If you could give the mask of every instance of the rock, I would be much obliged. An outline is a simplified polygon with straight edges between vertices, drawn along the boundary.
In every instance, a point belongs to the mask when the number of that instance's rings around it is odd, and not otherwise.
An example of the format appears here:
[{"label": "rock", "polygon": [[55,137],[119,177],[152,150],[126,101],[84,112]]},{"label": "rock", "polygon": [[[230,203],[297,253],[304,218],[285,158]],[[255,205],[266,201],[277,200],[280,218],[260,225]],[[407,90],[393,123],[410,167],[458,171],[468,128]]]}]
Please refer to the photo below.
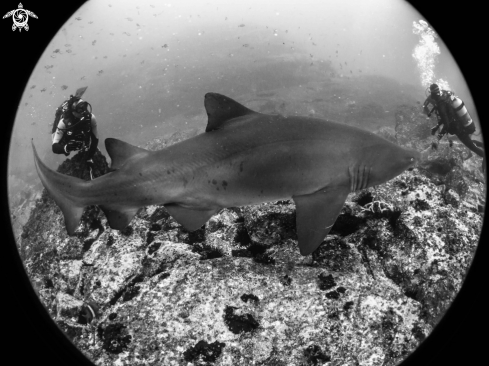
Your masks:
[{"label": "rock", "polygon": [[56,299],[57,318],[76,319],[81,310],[84,302],[74,297],[62,292],[57,294]]},{"label": "rock", "polygon": [[427,142],[431,135],[431,127],[437,124],[435,122],[426,120],[426,116],[422,115],[420,107],[405,105],[401,105],[396,109],[395,116],[395,133],[396,141],[402,146],[414,148],[420,150],[430,145],[425,143]]},{"label": "rock", "polygon": [[445,192],[445,196],[444,196],[446,205],[447,204],[449,204],[456,208],[458,208],[460,203],[460,197],[454,190],[450,189],[449,190]]},{"label": "rock", "polygon": [[[45,192],[38,200],[24,228],[21,251],[29,275],[50,314],[78,348],[98,365],[138,364],[149,363],[166,365],[205,362],[217,365],[255,364],[296,365],[322,363],[376,365],[394,366],[407,357],[432,330],[458,293],[480,236],[482,217],[476,206],[484,203],[484,185],[475,169],[477,164],[460,158],[463,146],[441,144],[429,164],[403,173],[385,184],[350,195],[329,235],[310,259],[299,254],[295,229],[295,206],[292,201],[281,201],[252,206],[223,209],[198,230],[190,234],[170,217],[163,206],[149,206],[140,211],[124,231],[111,230],[103,213],[94,207],[86,209],[78,234],[68,238],[61,212]],[[403,107],[397,117],[397,140],[415,146],[423,146],[426,142],[409,140],[424,134],[422,125],[413,109]],[[88,331],[96,325],[77,321],[87,298],[101,305],[95,336]],[[80,160],[63,165],[63,170],[84,174]],[[155,150],[166,143],[162,140],[152,145]],[[181,133],[169,140],[185,139]],[[415,126],[403,126],[404,121],[414,122]]]}]

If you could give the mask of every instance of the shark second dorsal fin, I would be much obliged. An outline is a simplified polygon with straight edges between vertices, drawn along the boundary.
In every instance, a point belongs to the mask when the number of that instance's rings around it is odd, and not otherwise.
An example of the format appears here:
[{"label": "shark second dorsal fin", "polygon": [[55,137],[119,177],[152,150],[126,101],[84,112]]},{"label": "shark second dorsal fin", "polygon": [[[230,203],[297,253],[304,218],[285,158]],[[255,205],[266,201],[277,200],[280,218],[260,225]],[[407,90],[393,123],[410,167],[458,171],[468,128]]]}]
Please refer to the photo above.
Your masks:
[{"label": "shark second dorsal fin", "polygon": [[149,153],[147,150],[137,147],[120,140],[113,138],[107,138],[105,141],[105,146],[108,153],[111,159],[111,165],[110,170],[116,170],[120,168],[126,161],[136,156],[144,156]]},{"label": "shark second dorsal fin", "polygon": [[249,109],[232,99],[223,95],[216,93],[206,93],[204,103],[208,118],[208,123],[205,132],[216,130],[224,127],[226,122],[231,119],[249,114],[258,113]]}]

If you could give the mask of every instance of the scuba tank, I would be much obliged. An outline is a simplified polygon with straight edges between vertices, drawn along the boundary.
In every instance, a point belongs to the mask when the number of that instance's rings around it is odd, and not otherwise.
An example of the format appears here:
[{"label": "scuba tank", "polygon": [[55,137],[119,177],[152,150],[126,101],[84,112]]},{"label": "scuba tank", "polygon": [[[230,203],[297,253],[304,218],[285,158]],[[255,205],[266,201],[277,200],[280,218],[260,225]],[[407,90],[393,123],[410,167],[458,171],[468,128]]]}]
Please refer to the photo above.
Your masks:
[{"label": "scuba tank", "polygon": [[451,102],[451,106],[455,112],[458,120],[461,122],[464,127],[465,128],[472,124],[473,122],[467,110],[463,101],[459,98],[455,96],[453,96]]},{"label": "scuba tank", "polygon": [[74,102],[81,99],[81,98],[88,87],[82,87],[78,89],[77,89],[74,96],[70,94],[70,99],[66,100],[56,109],[55,114],[55,118],[53,122],[52,129],[51,133],[54,134],[57,128],[59,122],[62,117],[64,116],[65,112],[69,110]]},{"label": "scuba tank", "polygon": [[52,126],[52,130],[51,133],[54,134],[58,125],[59,121],[64,114],[67,109],[68,111],[68,108],[69,100],[66,100],[56,109],[55,114],[55,118]]}]

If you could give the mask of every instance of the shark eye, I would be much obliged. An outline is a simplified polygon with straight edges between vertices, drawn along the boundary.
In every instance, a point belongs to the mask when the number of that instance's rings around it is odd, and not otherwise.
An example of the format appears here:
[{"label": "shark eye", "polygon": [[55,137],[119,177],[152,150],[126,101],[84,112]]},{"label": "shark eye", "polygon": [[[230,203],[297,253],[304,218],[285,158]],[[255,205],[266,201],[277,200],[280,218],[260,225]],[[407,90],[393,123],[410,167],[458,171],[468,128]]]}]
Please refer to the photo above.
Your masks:
[{"label": "shark eye", "polygon": [[414,161],[414,158],[410,158],[410,161]]}]

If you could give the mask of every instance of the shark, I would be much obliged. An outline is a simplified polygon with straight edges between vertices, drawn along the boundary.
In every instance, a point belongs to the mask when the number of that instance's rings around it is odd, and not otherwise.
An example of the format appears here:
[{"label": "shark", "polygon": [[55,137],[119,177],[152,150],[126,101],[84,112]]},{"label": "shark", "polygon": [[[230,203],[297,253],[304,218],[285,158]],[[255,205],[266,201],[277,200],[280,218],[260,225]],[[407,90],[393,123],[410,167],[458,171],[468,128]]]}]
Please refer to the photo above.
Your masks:
[{"label": "shark", "polygon": [[415,165],[424,156],[420,152],[397,145],[371,132],[352,126],[312,117],[265,114],[254,111],[226,96],[216,93],[206,93],[204,103],[208,119],[205,132],[157,151],[149,151],[114,138],[107,138],[104,143],[111,161],[110,172],[93,180],[87,181],[55,172],[41,161],[32,142],[36,169],[41,182],[63,213],[68,235],[74,235],[86,206],[97,205],[104,213],[111,229],[123,230],[142,207],[150,205],[163,205],[171,216],[188,231],[198,230],[214,215],[224,208],[251,205],[292,198],[296,206],[296,230],[300,253],[305,256],[315,251],[327,236],[350,193],[385,183]]}]

